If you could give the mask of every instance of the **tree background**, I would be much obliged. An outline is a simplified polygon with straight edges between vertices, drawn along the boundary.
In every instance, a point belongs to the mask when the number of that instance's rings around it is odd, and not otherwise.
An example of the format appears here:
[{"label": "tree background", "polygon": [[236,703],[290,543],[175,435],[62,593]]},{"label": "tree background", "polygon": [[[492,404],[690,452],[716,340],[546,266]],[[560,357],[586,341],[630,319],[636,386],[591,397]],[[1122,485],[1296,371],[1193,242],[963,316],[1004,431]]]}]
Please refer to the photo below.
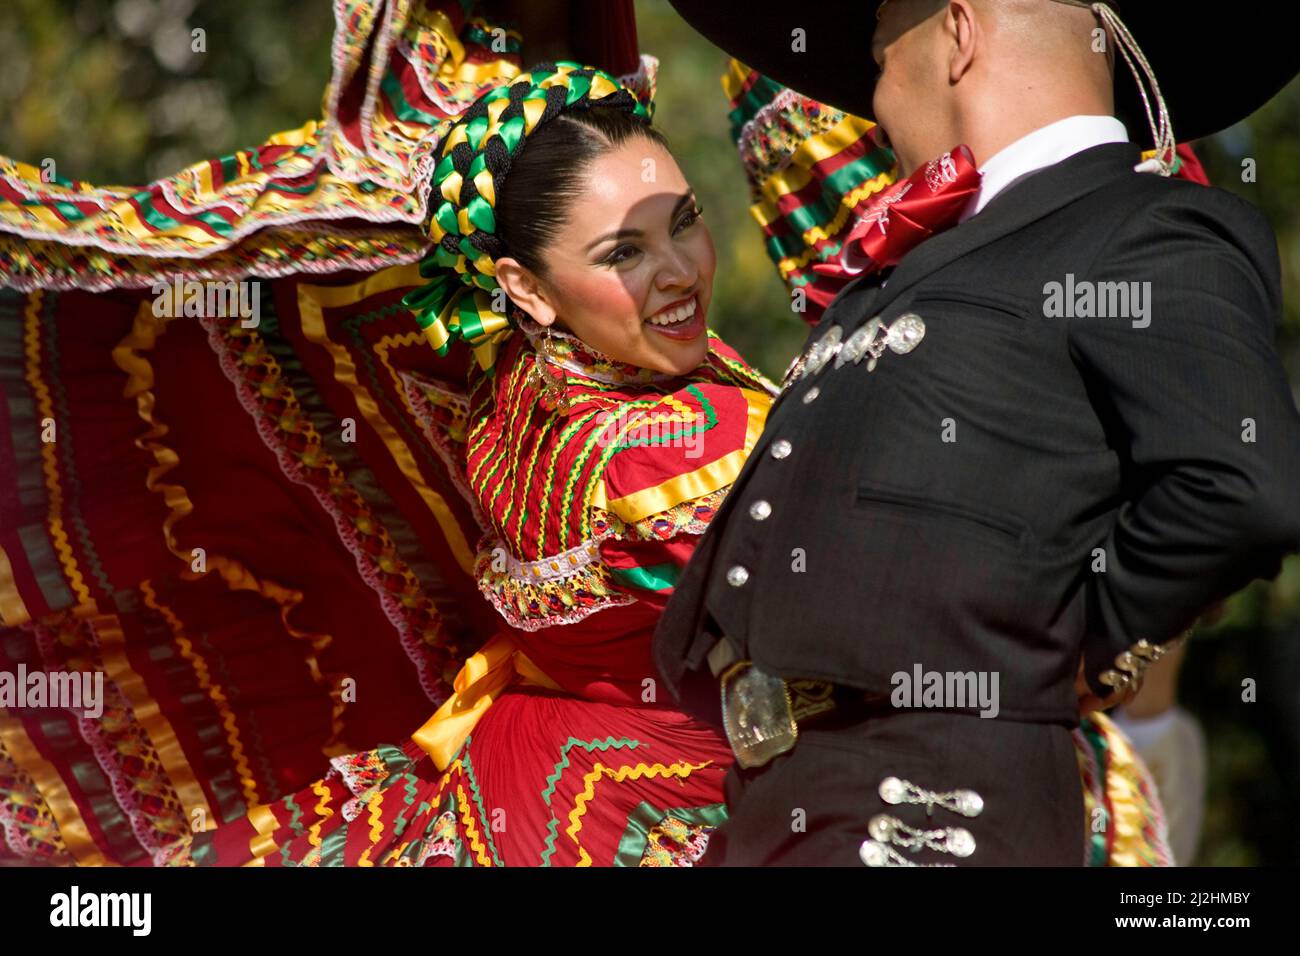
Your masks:
[{"label": "tree background", "polygon": [[[328,1],[258,0],[11,0],[0,31],[0,153],[35,164],[53,157],[59,176],[104,184],[142,184],[205,157],[224,155],[317,117],[329,72],[333,14]],[[1256,583],[1231,600],[1222,620],[1194,636],[1180,684],[1180,701],[1202,721],[1209,743],[1210,773],[1207,816],[1196,864],[1245,865],[1300,862],[1300,558],[1291,558],[1276,583]],[[769,375],[779,377],[806,333],[764,251],[759,230],[748,214],[748,190],[727,129],[727,105],[719,83],[726,57],[678,18],[665,0],[636,0],[642,50],[662,58],[656,118],[702,201],[720,256],[712,310],[718,332]],[[1278,338],[1291,383],[1300,387],[1300,82],[1294,82],[1257,115],[1196,146],[1215,184],[1238,193],[1261,208],[1276,229],[1284,276],[1285,317]],[[191,53],[191,29],[206,30],[206,53]],[[1242,701],[1242,680],[1256,680],[1258,701]]]}]

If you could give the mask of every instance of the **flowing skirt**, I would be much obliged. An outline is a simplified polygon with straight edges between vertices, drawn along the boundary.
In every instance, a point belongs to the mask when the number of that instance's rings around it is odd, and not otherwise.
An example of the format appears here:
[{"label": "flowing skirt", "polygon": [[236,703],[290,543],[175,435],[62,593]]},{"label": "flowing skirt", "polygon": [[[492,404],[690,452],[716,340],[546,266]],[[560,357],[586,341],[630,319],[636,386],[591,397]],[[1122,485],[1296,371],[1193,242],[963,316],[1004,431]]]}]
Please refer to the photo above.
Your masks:
[{"label": "flowing skirt", "polygon": [[704,853],[709,833],[724,820],[723,779],[733,757],[716,729],[671,709],[603,704],[537,688],[511,688],[493,703],[444,773],[413,741],[332,759],[330,774],[307,788],[215,830],[198,835],[174,862],[202,865],[411,866],[593,866],[690,865]]},{"label": "flowing skirt", "polygon": [[[734,757],[716,728],[668,708],[613,705],[531,687],[513,687],[502,694],[487,711],[444,773],[413,740],[334,758],[328,774],[310,786],[179,845],[171,865],[260,866],[691,866],[706,852],[710,833],[726,820],[722,781]],[[1087,819],[1087,840],[1080,859],[1090,865],[1169,865],[1171,861],[1159,801],[1147,770],[1109,719],[1093,714],[1075,733]]]}]

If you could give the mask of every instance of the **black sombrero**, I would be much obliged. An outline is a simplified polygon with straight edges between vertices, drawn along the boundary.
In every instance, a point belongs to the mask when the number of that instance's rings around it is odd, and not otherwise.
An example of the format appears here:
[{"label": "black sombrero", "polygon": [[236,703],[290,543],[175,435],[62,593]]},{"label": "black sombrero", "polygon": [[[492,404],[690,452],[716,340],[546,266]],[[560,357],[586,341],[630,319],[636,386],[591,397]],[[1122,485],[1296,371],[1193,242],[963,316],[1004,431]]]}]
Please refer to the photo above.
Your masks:
[{"label": "black sombrero", "polygon": [[[1266,14],[1247,4],[1232,8],[1206,2],[1161,3],[1156,0],[1117,0],[1112,4],[1148,59],[1164,97],[1174,132],[1182,142],[1213,134],[1251,115],[1300,72],[1300,42],[1279,22],[1270,24]],[[803,4],[785,0],[745,0],[740,4],[711,0],[669,0],[679,13],[706,38],[750,67],[799,92],[857,116],[873,119],[872,97],[879,72],[870,52],[880,0],[816,0]],[[1117,62],[1115,77],[1116,113],[1136,140],[1149,128],[1137,83],[1123,62]],[[795,29],[804,29],[804,51],[791,50]]]}]

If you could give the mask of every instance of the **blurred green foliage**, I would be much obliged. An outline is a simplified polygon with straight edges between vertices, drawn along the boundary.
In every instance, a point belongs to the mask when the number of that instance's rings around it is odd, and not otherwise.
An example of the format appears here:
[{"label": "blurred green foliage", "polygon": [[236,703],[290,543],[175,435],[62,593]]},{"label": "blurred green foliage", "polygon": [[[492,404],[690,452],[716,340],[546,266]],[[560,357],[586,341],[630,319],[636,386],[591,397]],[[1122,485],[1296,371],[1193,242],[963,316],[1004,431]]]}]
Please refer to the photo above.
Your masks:
[{"label": "blurred green foliage", "polygon": [[[11,0],[0,33],[0,153],[36,164],[53,157],[59,176],[101,183],[144,183],[205,157],[222,155],[318,117],[329,70],[333,14],[329,0],[236,2],[232,0]],[[1291,559],[1276,584],[1256,584],[1231,601],[1224,619],[1194,642],[1182,675],[1182,698],[1208,730],[1211,766],[1210,799],[1199,862],[1221,864],[1300,863],[1300,560]],[[725,100],[719,83],[726,57],[682,23],[665,0],[636,0],[641,48],[662,58],[656,118],[701,200],[720,256],[711,315],[720,334],[770,376],[779,376],[807,334],[764,252],[758,228],[748,213],[749,191],[728,135]],[[1213,181],[1260,206],[1276,229],[1283,267],[1286,310],[1280,343],[1291,382],[1300,381],[1300,85],[1294,82],[1267,107],[1243,123],[1197,146]],[[1259,704],[1240,701],[1243,675],[1259,680]],[[194,51],[195,29],[202,30],[203,52]]]}]

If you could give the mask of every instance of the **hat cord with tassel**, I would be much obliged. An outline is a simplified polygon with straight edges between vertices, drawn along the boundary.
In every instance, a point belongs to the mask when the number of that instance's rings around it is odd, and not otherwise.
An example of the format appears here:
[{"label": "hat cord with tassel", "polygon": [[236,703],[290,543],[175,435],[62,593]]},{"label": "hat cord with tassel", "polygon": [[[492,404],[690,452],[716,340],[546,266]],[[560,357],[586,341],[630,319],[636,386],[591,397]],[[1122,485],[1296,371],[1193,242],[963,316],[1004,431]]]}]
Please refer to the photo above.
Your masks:
[{"label": "hat cord with tassel", "polygon": [[1167,106],[1150,63],[1131,33],[1110,3],[1082,0],[1054,0],[1071,6],[1086,7],[1099,19],[1113,39],[1133,76],[1145,110],[1154,145],[1154,155],[1134,167],[1136,172],[1154,172],[1166,177],[1172,174],[1176,153],[1176,143]]}]

